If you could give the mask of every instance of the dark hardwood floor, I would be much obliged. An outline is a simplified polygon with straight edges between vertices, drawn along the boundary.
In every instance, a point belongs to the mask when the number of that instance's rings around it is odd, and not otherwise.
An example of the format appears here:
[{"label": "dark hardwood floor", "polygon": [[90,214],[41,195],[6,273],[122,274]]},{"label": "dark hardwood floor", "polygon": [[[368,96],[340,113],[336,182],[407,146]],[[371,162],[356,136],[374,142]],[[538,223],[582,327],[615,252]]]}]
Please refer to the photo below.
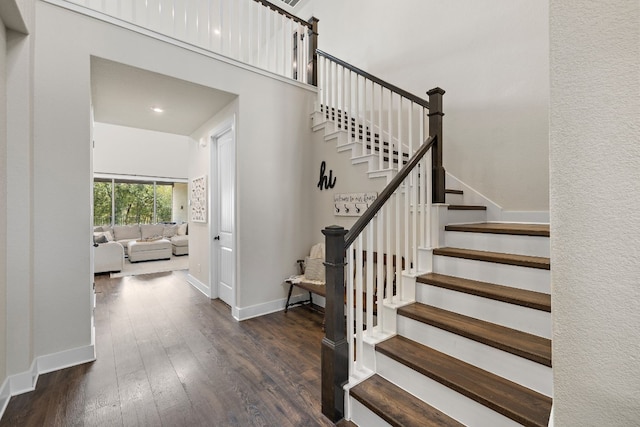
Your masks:
[{"label": "dark hardwood floor", "polygon": [[238,323],[232,319],[229,307],[218,300],[210,301],[187,283],[184,271],[113,279],[106,276],[96,276],[97,307],[95,312],[97,361],[40,376],[36,390],[11,399],[0,426],[329,426],[334,425],[322,416],[320,406],[320,356],[322,316],[305,308],[294,308],[286,314],[280,312]]}]

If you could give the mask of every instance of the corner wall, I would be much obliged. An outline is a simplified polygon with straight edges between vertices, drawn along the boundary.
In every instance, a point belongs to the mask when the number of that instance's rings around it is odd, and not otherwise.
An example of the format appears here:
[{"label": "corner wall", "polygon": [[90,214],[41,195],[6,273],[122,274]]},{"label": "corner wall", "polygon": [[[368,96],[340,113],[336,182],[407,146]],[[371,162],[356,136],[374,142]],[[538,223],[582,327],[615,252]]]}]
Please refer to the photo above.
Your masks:
[{"label": "corner wall", "polygon": [[0,210],[0,273],[0,317],[0,392],[7,375],[7,298],[7,260],[7,177],[6,175],[7,165],[7,85],[8,81],[6,73],[7,66],[6,39],[6,30],[1,18],[0,21],[0,165],[3,165],[0,169],[0,206],[3,206]]},{"label": "corner wall", "polygon": [[640,2],[634,1],[553,0],[550,7],[551,89],[551,241],[553,328],[554,404],[555,426],[636,426],[640,417],[640,333],[640,298],[638,249],[640,238],[640,177]]},{"label": "corner wall", "polygon": [[200,54],[39,1],[37,9],[35,141],[34,146],[35,168],[34,178],[35,210],[35,296],[34,300],[36,356],[44,355],[90,345],[90,299],[92,278],[90,274],[91,223],[89,200],[91,185],[90,161],[91,157],[89,105],[90,93],[90,57],[95,56],[238,94],[237,141],[237,217],[238,260],[236,278],[238,310],[243,318],[283,308],[286,295],[282,280],[295,272],[295,260],[308,251],[310,243],[311,196],[299,179],[308,168],[309,152],[304,142],[310,138],[310,118],[315,89],[258,73]]},{"label": "corner wall", "polygon": [[548,211],[548,107],[549,101],[548,2],[536,0],[439,1],[435,0],[405,0],[393,3],[383,0],[313,0],[296,12],[305,19],[313,15],[319,19],[319,48],[364,70],[421,97],[426,98],[425,92],[435,86],[445,89],[444,102],[444,165],[447,171],[509,211]]},{"label": "corner wall", "polygon": [[[6,90],[2,106],[6,108],[6,127],[2,134],[6,139],[5,153],[0,181],[6,179],[5,195],[0,202],[5,222],[0,228],[0,234],[4,234],[7,244],[2,260],[2,280],[6,280],[6,299],[0,310],[7,309],[0,318],[0,324],[6,325],[5,350],[0,357],[8,381],[0,384],[0,414],[4,408],[3,404],[8,401],[8,393],[17,393],[31,389],[33,382],[29,370],[34,364],[34,358],[33,255],[33,128],[33,87],[35,16],[35,0],[6,0],[0,8],[0,14],[7,28],[6,37],[6,60],[1,68],[6,72],[5,78],[0,80]],[[26,372],[24,376],[16,375]]]}]

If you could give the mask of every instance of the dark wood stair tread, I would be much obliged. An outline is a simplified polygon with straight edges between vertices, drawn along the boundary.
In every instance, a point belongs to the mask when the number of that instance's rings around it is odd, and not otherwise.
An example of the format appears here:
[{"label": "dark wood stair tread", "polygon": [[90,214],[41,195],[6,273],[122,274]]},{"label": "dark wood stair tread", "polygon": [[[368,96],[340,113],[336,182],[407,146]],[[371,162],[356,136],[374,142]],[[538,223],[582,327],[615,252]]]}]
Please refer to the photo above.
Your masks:
[{"label": "dark wood stair tread", "polygon": [[551,296],[547,294],[490,283],[434,273],[428,273],[416,278],[417,282],[451,290],[465,293],[530,308],[547,312],[551,312]]},{"label": "dark wood stair tread", "polygon": [[434,408],[385,379],[376,374],[349,390],[349,394],[392,426],[417,426],[444,426],[458,427],[463,425],[440,411]]},{"label": "dark wood stair tread", "polygon": [[486,206],[474,205],[449,205],[447,210],[487,210]]},{"label": "dark wood stair tread", "polygon": [[509,418],[526,426],[547,426],[550,414],[552,399],[549,397],[435,350],[400,336],[396,336],[377,345],[375,350],[444,385],[492,409]]},{"label": "dark wood stair tread", "polygon": [[451,189],[445,189],[445,194],[452,194],[463,195],[463,190]]},{"label": "dark wood stair tread", "polygon": [[512,265],[526,267],[550,270],[550,259],[546,257],[531,256],[484,251],[480,251],[476,250],[445,247],[434,249],[433,254],[437,255],[453,257],[474,260],[489,262]]},{"label": "dark wood stair tread", "polygon": [[336,425],[336,427],[358,427],[356,424],[348,420],[343,419],[334,425]]},{"label": "dark wood stair tread", "polygon": [[398,314],[484,344],[547,366],[551,368],[551,340],[510,328],[420,303],[414,303],[398,309]]},{"label": "dark wood stair tread", "polygon": [[549,224],[532,224],[510,223],[479,223],[475,224],[448,225],[444,227],[446,231],[471,232],[484,233],[518,235],[537,236],[550,237]]}]

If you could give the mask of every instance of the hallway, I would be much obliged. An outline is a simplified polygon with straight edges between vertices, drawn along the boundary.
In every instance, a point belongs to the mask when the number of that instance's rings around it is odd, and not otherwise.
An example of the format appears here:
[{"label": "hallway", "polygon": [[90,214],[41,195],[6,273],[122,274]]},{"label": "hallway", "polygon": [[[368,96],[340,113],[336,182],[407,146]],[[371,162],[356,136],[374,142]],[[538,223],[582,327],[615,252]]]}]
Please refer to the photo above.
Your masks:
[{"label": "hallway", "polygon": [[179,271],[113,279],[106,276],[96,276],[96,335],[97,361],[40,376],[36,391],[11,398],[0,426],[322,426],[332,425],[320,412],[320,370],[321,316],[304,308],[293,309],[286,315],[281,312],[239,323],[232,319],[229,307],[218,300],[210,301],[186,282],[186,272]]}]

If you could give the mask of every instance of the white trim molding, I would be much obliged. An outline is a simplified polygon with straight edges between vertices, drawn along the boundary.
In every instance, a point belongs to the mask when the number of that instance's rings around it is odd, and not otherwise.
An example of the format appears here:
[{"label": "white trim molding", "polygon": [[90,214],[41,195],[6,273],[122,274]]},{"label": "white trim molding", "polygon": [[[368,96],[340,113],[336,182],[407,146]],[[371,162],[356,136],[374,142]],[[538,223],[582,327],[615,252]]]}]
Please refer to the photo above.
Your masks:
[{"label": "white trim molding", "polygon": [[4,382],[0,388],[0,420],[2,417],[11,397],[36,390],[37,381],[40,375],[91,362],[96,361],[95,345],[89,345],[38,357],[33,361],[30,370],[9,376]]},{"label": "white trim molding", "polygon": [[210,286],[205,284],[190,274],[188,274],[187,277],[187,282],[193,286],[196,289],[202,293],[207,297],[212,299],[211,292],[211,288]]},{"label": "white trim molding", "polygon": [[[237,307],[233,308],[232,313],[234,318],[239,321],[242,321],[280,311],[283,311],[286,303],[286,298],[275,300],[268,302],[247,307]],[[302,301],[308,298],[305,292],[297,295],[292,295],[290,302],[293,303]],[[315,299],[313,303],[318,303]]]}]

